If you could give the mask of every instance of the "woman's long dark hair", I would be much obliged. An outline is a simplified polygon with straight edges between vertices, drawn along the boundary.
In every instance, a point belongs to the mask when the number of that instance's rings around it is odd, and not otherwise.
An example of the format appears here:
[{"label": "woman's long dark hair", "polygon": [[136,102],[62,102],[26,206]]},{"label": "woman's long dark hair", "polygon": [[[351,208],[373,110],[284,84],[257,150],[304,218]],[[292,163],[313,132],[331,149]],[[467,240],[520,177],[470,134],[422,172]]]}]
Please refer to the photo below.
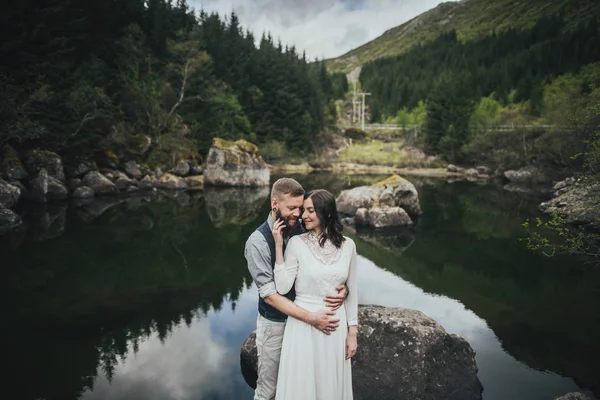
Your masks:
[{"label": "woman's long dark hair", "polygon": [[343,226],[339,218],[337,210],[336,201],[333,195],[325,189],[316,189],[305,194],[305,199],[310,198],[313,202],[315,211],[320,221],[320,225],[322,233],[319,242],[322,248],[324,246],[327,240],[329,240],[338,248],[340,249],[345,239],[342,234]]}]

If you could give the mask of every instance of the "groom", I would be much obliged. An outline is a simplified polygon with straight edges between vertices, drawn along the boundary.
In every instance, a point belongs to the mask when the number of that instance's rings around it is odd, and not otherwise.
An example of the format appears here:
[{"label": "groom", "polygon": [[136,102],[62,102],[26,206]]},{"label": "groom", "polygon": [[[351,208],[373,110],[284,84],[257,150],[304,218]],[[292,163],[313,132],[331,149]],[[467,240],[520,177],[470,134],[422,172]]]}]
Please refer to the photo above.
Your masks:
[{"label": "groom", "polygon": [[318,312],[310,312],[294,303],[295,293],[294,288],[286,295],[279,295],[275,287],[273,271],[275,263],[275,244],[272,232],[274,222],[278,219],[284,220],[287,226],[285,230],[284,247],[291,236],[303,232],[299,220],[301,215],[305,191],[295,179],[281,178],[273,184],[271,195],[271,211],[266,221],[247,239],[244,253],[248,263],[248,268],[259,291],[258,315],[256,335],[256,342],[258,354],[258,377],[254,400],[271,400],[275,398],[278,370],[286,318],[290,316],[308,323],[325,334],[335,330],[338,326],[339,318],[334,317],[334,311],[342,305],[347,293],[346,286],[338,286],[338,295],[328,296],[324,299],[329,309]]}]

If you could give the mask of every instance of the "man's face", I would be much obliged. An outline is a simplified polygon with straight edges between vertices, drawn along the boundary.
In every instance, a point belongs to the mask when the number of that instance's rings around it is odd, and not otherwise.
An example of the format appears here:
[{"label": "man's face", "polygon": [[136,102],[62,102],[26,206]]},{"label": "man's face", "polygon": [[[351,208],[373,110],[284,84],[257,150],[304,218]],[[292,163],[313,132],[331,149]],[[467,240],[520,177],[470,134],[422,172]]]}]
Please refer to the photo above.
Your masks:
[{"label": "man's face", "polygon": [[276,203],[275,207],[277,208],[276,218],[282,218],[289,227],[295,227],[298,223],[301,213],[301,209],[303,206],[304,200],[304,196],[299,196],[293,197],[289,195],[283,195]]}]

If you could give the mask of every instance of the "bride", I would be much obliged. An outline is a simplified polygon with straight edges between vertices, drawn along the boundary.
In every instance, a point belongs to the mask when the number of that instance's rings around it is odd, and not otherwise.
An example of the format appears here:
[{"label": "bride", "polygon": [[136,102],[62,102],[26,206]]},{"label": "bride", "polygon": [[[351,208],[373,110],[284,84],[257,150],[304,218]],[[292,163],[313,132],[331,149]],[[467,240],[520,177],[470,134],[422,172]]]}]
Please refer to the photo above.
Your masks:
[{"label": "bride", "polygon": [[274,271],[274,278],[277,290],[281,294],[286,294],[295,284],[296,296],[295,303],[311,312],[326,309],[323,297],[337,293],[336,286],[346,283],[349,292],[344,304],[335,313],[344,328],[324,334],[307,323],[290,317],[285,327],[276,392],[276,400],[349,400],[353,398],[351,375],[351,359],[357,351],[357,313],[358,307],[356,273],[356,249],[353,240],[342,235],[342,225],[338,216],[335,199],[327,190],[315,190],[305,194],[303,219],[307,232],[293,237],[288,241],[284,259],[283,248],[283,236],[284,222],[279,220],[274,224],[273,233],[276,245],[276,263]]}]

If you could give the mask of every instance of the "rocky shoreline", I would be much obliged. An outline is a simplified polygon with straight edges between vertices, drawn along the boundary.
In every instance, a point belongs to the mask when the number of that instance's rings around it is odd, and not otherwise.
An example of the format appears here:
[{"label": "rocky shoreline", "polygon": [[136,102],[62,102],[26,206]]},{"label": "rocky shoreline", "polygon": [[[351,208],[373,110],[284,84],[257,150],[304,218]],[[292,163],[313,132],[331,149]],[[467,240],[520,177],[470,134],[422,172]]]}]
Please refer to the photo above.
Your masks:
[{"label": "rocky shoreline", "polygon": [[193,159],[181,159],[164,172],[160,167],[151,169],[132,160],[121,163],[111,162],[100,167],[93,161],[82,161],[64,166],[63,159],[56,153],[43,150],[29,150],[19,153],[13,148],[7,145],[2,148],[0,163],[0,235],[22,225],[22,218],[14,211],[18,204],[24,201],[39,204],[46,204],[70,199],[89,202],[96,198],[142,195],[160,190],[165,191],[191,191],[202,190],[206,186],[235,187],[264,187],[270,184],[270,172],[267,165],[259,154],[257,146],[242,140],[232,142],[216,138],[208,154],[206,164],[200,165]]},{"label": "rocky shoreline", "polygon": [[541,203],[539,207],[542,212],[549,215],[556,213],[563,214],[566,218],[566,222],[575,226],[596,230],[600,230],[600,182],[589,178],[579,178],[571,177],[555,184],[553,188],[553,197],[551,200]]}]

